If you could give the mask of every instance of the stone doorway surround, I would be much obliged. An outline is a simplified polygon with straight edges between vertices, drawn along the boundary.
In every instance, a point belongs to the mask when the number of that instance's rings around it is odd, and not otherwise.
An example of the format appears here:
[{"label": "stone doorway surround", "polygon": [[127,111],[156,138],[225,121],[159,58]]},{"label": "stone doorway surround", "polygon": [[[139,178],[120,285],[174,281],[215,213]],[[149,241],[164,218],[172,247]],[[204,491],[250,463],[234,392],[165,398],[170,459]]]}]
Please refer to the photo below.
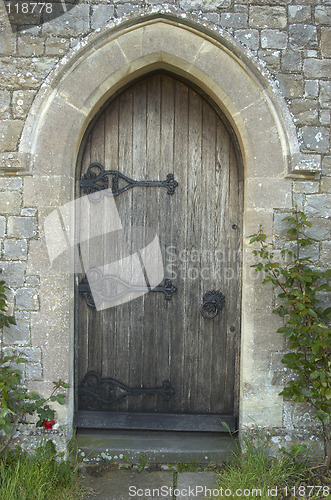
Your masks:
[{"label": "stone doorway surround", "polygon": [[152,71],[164,69],[180,76],[198,86],[215,101],[229,122],[235,134],[242,154],[245,174],[242,323],[240,411],[239,424],[241,429],[257,425],[267,429],[284,429],[284,408],[282,399],[278,394],[282,388],[276,376],[282,371],[279,354],[283,349],[283,339],[275,333],[280,320],[272,315],[272,290],[263,287],[251,267],[251,250],[248,246],[248,236],[255,231],[261,221],[272,237],[273,211],[292,207],[292,179],[312,175],[314,168],[309,157],[300,153],[296,132],[287,106],[276,85],[265,68],[244,48],[227,34],[211,24],[172,8],[161,10],[138,11],[120,23],[113,23],[85,38],[61,60],[43,84],[35,99],[26,122],[20,142],[21,162],[26,174],[25,182],[26,190],[38,197],[40,230],[40,239],[31,241],[27,273],[39,275],[41,280],[40,311],[34,315],[31,327],[32,343],[42,349],[44,380],[33,385],[43,394],[52,387],[52,381],[61,378],[69,381],[71,388],[67,406],[57,408],[59,423],[65,437],[70,437],[73,419],[74,307],[74,278],[71,272],[71,256],[67,257],[60,272],[52,269],[49,264],[43,232],[43,221],[52,211],[73,200],[75,195],[75,173],[78,151],[87,126],[107,99],[131,81]]}]

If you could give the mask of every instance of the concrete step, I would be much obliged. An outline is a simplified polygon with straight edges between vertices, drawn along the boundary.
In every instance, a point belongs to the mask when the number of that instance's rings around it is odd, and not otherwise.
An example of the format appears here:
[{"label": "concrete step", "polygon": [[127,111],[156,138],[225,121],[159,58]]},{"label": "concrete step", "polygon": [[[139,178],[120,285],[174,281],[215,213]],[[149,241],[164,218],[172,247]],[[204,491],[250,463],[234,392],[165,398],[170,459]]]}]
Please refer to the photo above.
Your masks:
[{"label": "concrete step", "polygon": [[182,432],[140,431],[79,429],[76,436],[80,455],[84,461],[93,463],[105,460],[117,463],[128,463],[124,457],[128,457],[130,463],[140,463],[145,462],[149,464],[183,463],[218,464],[228,460],[237,447],[237,440],[230,436],[217,433]]}]

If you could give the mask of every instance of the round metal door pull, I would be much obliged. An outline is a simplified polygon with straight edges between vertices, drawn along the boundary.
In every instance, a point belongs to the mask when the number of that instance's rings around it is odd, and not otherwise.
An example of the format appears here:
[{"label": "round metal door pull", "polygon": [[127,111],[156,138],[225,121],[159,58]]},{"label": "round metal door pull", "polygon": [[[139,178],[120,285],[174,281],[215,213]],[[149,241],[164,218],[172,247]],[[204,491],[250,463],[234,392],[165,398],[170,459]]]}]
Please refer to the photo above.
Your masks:
[{"label": "round metal door pull", "polygon": [[212,290],[205,293],[203,297],[203,302],[201,308],[201,313],[203,317],[207,319],[211,319],[215,318],[218,313],[224,308],[225,302],[225,296],[218,290]]}]

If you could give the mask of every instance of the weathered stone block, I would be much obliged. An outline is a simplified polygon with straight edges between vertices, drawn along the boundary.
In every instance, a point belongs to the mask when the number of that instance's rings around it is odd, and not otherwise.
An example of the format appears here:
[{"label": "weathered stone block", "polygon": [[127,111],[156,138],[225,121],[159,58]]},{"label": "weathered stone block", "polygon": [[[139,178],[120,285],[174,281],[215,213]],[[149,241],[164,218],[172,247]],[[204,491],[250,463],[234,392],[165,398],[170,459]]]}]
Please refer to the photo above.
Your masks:
[{"label": "weathered stone block", "polygon": [[267,30],[262,30],[261,35],[261,44],[262,48],[279,49],[285,49],[287,45],[287,33],[285,32],[280,31],[276,30],[266,29]]},{"label": "weathered stone block", "polygon": [[311,151],[315,151],[321,153],[327,153],[329,150],[329,144],[330,132],[328,128],[324,127],[306,126],[301,129],[303,141],[303,145],[304,149]]},{"label": "weathered stone block", "polygon": [[114,17],[114,13],[115,13],[113,5],[96,5],[92,7],[92,22],[91,20],[92,29],[96,29],[101,27],[105,25],[110,19]]},{"label": "weathered stone block", "polygon": [[281,65],[283,70],[287,71],[296,72],[300,72],[302,68],[302,54],[298,51],[294,51],[290,50],[288,51],[287,51],[282,54],[282,58]]},{"label": "weathered stone block", "polygon": [[27,57],[39,56],[43,54],[44,50],[44,42],[45,42],[44,38],[29,35],[25,34],[21,34],[18,38],[17,47],[17,55]]},{"label": "weathered stone block", "polygon": [[23,286],[24,280],[24,275],[26,266],[26,262],[15,262],[3,261],[1,264],[2,271],[3,269],[2,277],[6,282],[9,287],[18,287]]},{"label": "weathered stone block", "polygon": [[299,125],[303,125],[307,124],[312,125],[317,124],[318,118],[318,104],[316,100],[308,99],[293,99],[291,102],[291,109],[294,115],[294,122]]},{"label": "weathered stone block", "polygon": [[200,9],[206,11],[217,11],[218,8],[223,8],[230,7],[231,3],[231,0],[180,0],[179,4],[182,9],[187,10],[195,10]]},{"label": "weathered stone block", "polygon": [[33,177],[26,177],[24,184],[24,205],[32,207],[37,206],[41,207],[46,206],[57,206],[60,202],[60,196],[63,190],[62,179],[60,176],[44,176],[40,175]]},{"label": "weathered stone block", "polygon": [[10,56],[10,55],[15,53],[16,47],[16,42],[15,35],[8,30],[4,31],[0,34],[0,55],[6,55]]},{"label": "weathered stone block", "polygon": [[23,128],[24,122],[20,120],[8,120],[0,123],[0,150],[3,152],[13,151],[17,149],[18,142]]},{"label": "weathered stone block", "polygon": [[57,62],[57,59],[51,58],[34,58],[29,61],[29,71],[27,71],[27,62],[26,58],[5,57],[0,60],[0,73],[1,77],[0,82],[0,87],[2,88],[15,90],[20,89],[27,89],[38,88],[46,76]]},{"label": "weathered stone block", "polygon": [[288,9],[289,21],[292,23],[306,22],[311,20],[312,15],[310,6],[298,5],[289,5]]},{"label": "weathered stone block", "polygon": [[244,45],[253,50],[257,50],[259,46],[259,34],[258,30],[252,29],[244,29],[240,30],[236,30],[234,33],[235,38],[241,42]]},{"label": "weathered stone block", "polygon": [[[321,53],[322,57],[330,58],[331,56],[331,28],[322,28],[321,31]],[[331,23],[331,18],[330,20],[330,25]]]},{"label": "weathered stone block", "polygon": [[31,310],[35,311],[39,309],[39,306],[38,295],[35,289],[31,288],[20,288],[16,293],[15,297],[16,307],[17,309],[24,310]]},{"label": "weathered stone block", "polygon": [[327,217],[331,217],[331,212],[330,195],[326,194],[313,194],[311,195],[307,195],[306,198],[307,203],[306,208],[306,213],[308,216]]},{"label": "weathered stone block", "polygon": [[323,59],[309,58],[304,61],[304,73],[306,77],[311,78],[329,78],[331,71],[331,59]]},{"label": "weathered stone block", "polygon": [[12,216],[8,218],[8,234],[10,237],[21,238],[34,238],[37,234],[37,221],[35,217],[25,217],[17,216],[19,217]]},{"label": "weathered stone block", "polygon": [[37,347],[26,347],[23,349],[18,348],[14,351],[18,353],[20,357],[24,357],[25,361],[29,363],[40,363],[41,361],[41,349]]},{"label": "weathered stone block", "polygon": [[26,366],[26,376],[27,380],[34,381],[38,381],[43,379],[42,367],[41,364],[32,363],[28,363]]},{"label": "weathered stone block", "polygon": [[289,27],[289,43],[291,48],[296,49],[300,49],[317,47],[317,31],[316,27],[312,25],[300,24],[296,24]]},{"label": "weathered stone block", "polygon": [[0,238],[3,238],[5,236],[6,232],[6,220],[4,216],[0,216]]},{"label": "weathered stone block", "polygon": [[221,16],[221,26],[225,28],[243,28],[247,26],[248,17],[246,13],[222,13]]},{"label": "weathered stone block", "polygon": [[322,266],[326,267],[330,266],[331,256],[331,241],[324,241],[321,243],[321,247],[320,260]]},{"label": "weathered stone block", "polygon": [[12,191],[7,191],[9,192],[1,192],[0,197],[0,213],[15,214],[19,214],[20,212],[21,201],[21,197],[20,193]]},{"label": "weathered stone block", "polygon": [[69,48],[70,46],[70,42],[68,39],[59,37],[49,37],[51,38],[47,38],[45,45],[45,54],[48,55],[61,55],[65,53]]},{"label": "weathered stone block", "polygon": [[305,97],[317,97],[319,93],[319,84],[318,80],[306,80],[305,83]]},{"label": "weathered stone block", "polygon": [[27,241],[22,239],[7,239],[4,241],[3,258],[7,260],[25,260],[27,257]]},{"label": "weathered stone block", "polygon": [[10,170],[10,169],[14,170],[18,170],[20,167],[20,163],[18,158],[18,154],[15,152],[11,152],[9,153],[4,153],[0,154],[0,170]]},{"label": "weathered stone block", "polygon": [[315,21],[317,24],[326,25],[330,25],[331,13],[331,6],[326,6],[320,5],[315,7]]},{"label": "weathered stone block", "polygon": [[302,97],[304,90],[304,81],[301,75],[283,74],[276,74],[280,85],[280,88],[284,96],[284,97],[291,98],[298,97]]},{"label": "weathered stone block", "polygon": [[14,118],[25,118],[28,113],[36,93],[36,91],[32,90],[24,90],[20,91],[13,91],[13,100],[12,105]]},{"label": "weathered stone block", "polygon": [[307,227],[305,231],[305,234],[309,237],[320,240],[327,239],[330,237],[331,231],[331,220],[323,218],[317,217],[310,217],[309,219],[312,225],[311,227]]},{"label": "weathered stone block", "polygon": [[[329,193],[330,195],[330,203],[331,201],[331,178],[329,177],[322,177],[321,182],[321,192],[324,193]],[[329,234],[330,236],[331,234],[331,230]]]},{"label": "weathered stone block", "polygon": [[24,207],[26,208],[22,208],[21,213],[22,216],[28,216],[28,217],[32,216],[36,216],[37,214],[37,210],[36,208]]},{"label": "weathered stone block", "polygon": [[283,7],[273,6],[275,7],[265,6],[254,6],[250,8],[249,26],[253,27],[264,28],[285,28],[287,24],[287,20],[286,9]]},{"label": "weathered stone block", "polygon": [[331,157],[329,156],[325,157],[324,157],[322,161],[322,171],[323,175],[330,176],[331,176]]},{"label": "weathered stone block", "polygon": [[[131,3],[124,3],[122,4],[118,4],[116,8],[117,17],[121,17],[139,9],[140,7],[139,5]],[[192,3],[194,2],[190,2],[188,3]],[[190,10],[190,8],[187,9]]]},{"label": "weathered stone block", "polygon": [[24,320],[16,320],[16,325],[12,325],[8,328],[4,326],[3,333],[3,340],[4,344],[11,345],[25,345],[29,344],[30,340],[30,330],[29,323]]},{"label": "weathered stone block", "polygon": [[268,68],[274,70],[279,70],[280,68],[280,51],[269,49],[260,49],[258,52],[258,56],[267,63]]},{"label": "weathered stone block", "polygon": [[310,194],[318,193],[319,191],[319,182],[317,181],[312,181],[296,180],[293,184],[293,192],[295,193]]},{"label": "weathered stone block", "polygon": [[21,189],[22,185],[22,178],[20,177],[0,177],[0,190],[13,191],[17,191]]},{"label": "weathered stone block", "polygon": [[81,4],[77,5],[70,10],[64,13],[62,3],[54,4],[53,5],[52,13],[48,14],[45,11],[44,16],[43,33],[58,35],[63,37],[74,36],[78,34],[83,35],[89,32],[89,12],[90,6],[86,4]]},{"label": "weathered stone block", "polygon": [[331,121],[331,111],[330,109],[320,110],[320,115],[319,120],[321,125],[329,125]]},{"label": "weathered stone block", "polygon": [[320,84],[320,103],[321,107],[326,108],[331,108],[331,82],[321,81]]},{"label": "weathered stone block", "polygon": [[31,275],[26,277],[25,284],[28,287],[35,287],[39,286],[40,282],[40,280],[39,276],[38,276]]},{"label": "weathered stone block", "polygon": [[289,182],[283,179],[264,179],[262,183],[259,178],[254,178],[246,180],[247,188],[247,208],[260,208],[264,207],[265,209],[272,208],[285,208],[291,206],[291,188]]},{"label": "weathered stone block", "polygon": [[0,114],[1,120],[9,119],[11,117],[10,106],[10,92],[9,92],[5,90],[4,91],[0,91]]}]

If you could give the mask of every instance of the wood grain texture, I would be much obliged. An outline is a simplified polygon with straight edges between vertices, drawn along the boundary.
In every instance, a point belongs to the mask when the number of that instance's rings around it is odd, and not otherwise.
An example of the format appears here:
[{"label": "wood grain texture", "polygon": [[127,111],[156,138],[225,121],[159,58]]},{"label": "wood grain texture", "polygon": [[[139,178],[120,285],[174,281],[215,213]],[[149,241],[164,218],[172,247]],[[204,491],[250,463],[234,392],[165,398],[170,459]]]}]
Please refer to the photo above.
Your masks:
[{"label": "wood grain texture", "polygon": [[[141,245],[150,243],[150,228],[158,235],[163,261],[165,278],[170,278],[178,290],[167,302],[163,294],[151,292],[123,304],[100,311],[89,308],[82,297],[77,297],[76,380],[78,385],[89,370],[96,370],[104,377],[112,377],[131,387],[154,387],[169,379],[176,392],[168,402],[159,395],[145,395],[126,399],[108,408],[110,412],[131,413],[238,415],[240,312],[241,298],[242,180],[233,141],[216,108],[194,89],[169,75],[161,73],[149,76],[125,90],[106,107],[89,133],[78,169],[77,180],[83,175],[91,162],[99,161],[106,169],[116,170],[136,180],[165,180],[168,173],[173,173],[179,185],[171,197],[163,187],[136,187],[115,198],[123,227],[141,227]],[[212,320],[203,318],[200,309],[204,292],[219,288],[226,298],[225,309]],[[105,261],[112,258],[109,252],[109,239],[101,236],[99,244],[88,250]],[[140,273],[126,271],[120,262],[110,268],[123,278],[132,280],[134,285],[143,285]],[[100,225],[107,231],[107,213]],[[128,254],[137,252],[137,248],[128,249]]]}]

